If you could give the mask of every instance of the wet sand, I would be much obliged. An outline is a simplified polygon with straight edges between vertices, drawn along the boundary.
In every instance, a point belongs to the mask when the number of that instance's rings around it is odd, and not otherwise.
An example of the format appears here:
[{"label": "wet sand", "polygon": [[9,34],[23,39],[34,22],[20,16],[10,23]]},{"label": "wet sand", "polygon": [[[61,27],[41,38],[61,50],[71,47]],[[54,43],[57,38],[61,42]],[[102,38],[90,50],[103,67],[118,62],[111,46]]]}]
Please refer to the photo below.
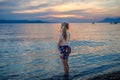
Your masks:
[{"label": "wet sand", "polygon": [[109,73],[107,74],[99,75],[95,77],[88,79],[89,80],[120,80],[120,71],[118,71],[116,72]]}]

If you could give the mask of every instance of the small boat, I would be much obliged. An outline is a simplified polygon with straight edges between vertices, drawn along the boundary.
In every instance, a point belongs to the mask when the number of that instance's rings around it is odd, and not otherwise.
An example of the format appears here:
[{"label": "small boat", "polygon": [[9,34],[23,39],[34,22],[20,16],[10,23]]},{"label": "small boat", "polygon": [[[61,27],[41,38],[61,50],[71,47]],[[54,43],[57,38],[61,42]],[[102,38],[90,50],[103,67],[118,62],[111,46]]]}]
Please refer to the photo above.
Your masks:
[{"label": "small boat", "polygon": [[92,24],[95,24],[93,21]]},{"label": "small boat", "polygon": [[114,22],[114,24],[117,24],[117,22]]}]

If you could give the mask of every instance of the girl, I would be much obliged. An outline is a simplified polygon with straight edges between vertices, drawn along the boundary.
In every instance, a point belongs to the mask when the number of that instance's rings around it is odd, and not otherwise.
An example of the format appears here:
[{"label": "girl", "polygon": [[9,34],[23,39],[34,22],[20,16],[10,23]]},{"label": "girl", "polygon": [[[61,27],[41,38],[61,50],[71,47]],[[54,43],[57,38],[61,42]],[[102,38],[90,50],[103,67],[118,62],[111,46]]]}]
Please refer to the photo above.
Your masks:
[{"label": "girl", "polygon": [[64,69],[64,71],[65,75],[69,75],[69,70],[68,59],[70,52],[71,54],[71,49],[68,44],[68,43],[70,39],[70,34],[67,30],[69,29],[69,24],[65,22],[61,24],[61,32],[59,36],[58,47],[58,48],[60,51],[61,56],[60,57],[62,60],[63,65]]}]

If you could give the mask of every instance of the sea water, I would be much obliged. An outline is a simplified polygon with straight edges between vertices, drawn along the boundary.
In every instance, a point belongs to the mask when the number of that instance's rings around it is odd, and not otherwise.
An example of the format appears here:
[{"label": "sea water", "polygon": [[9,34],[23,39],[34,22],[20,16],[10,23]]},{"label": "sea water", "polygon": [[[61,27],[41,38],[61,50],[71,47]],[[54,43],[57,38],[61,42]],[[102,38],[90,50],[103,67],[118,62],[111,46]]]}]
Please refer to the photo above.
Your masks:
[{"label": "sea water", "polygon": [[[60,23],[54,23],[34,24],[30,23],[32,24],[0,24],[0,80],[8,80],[6,79],[13,80],[37,80],[46,79],[46,80],[50,79],[59,80],[63,80],[64,78],[63,73],[64,75],[63,66],[61,60],[59,57],[60,56],[59,52],[57,48],[57,44],[59,36],[60,30]],[[70,27],[69,31],[71,34],[71,42],[70,40],[69,44],[71,47],[72,51],[68,60],[69,60],[70,71],[69,72],[69,79],[73,80],[80,79],[85,80],[91,77],[93,77],[99,75],[116,71],[120,71],[120,24],[99,23],[94,24],[88,23],[71,23],[69,25]]]}]

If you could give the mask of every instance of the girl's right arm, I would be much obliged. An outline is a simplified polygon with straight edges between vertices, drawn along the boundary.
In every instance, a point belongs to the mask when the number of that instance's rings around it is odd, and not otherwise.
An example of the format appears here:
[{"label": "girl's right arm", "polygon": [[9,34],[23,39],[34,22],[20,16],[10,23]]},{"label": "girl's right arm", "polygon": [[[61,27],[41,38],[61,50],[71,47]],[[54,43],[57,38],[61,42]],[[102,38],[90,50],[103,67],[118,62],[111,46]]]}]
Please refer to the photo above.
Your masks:
[{"label": "girl's right arm", "polygon": [[59,40],[57,46],[59,50],[61,44],[61,40]]}]

